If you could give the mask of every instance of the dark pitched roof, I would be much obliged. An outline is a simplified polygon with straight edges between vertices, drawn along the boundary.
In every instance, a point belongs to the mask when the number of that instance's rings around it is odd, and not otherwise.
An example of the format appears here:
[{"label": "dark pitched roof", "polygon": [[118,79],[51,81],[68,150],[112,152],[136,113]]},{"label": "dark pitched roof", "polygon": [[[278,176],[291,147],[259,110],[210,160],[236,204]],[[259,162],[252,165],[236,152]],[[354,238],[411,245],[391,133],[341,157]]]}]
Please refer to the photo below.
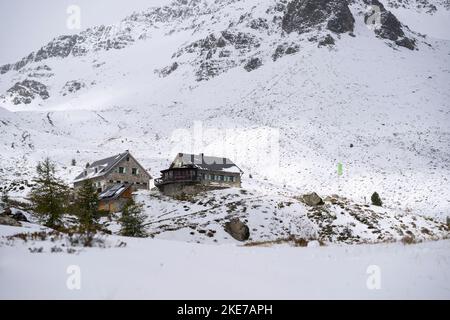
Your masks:
[{"label": "dark pitched roof", "polygon": [[[75,182],[81,181],[98,177],[102,176],[108,172],[119,162],[129,154],[128,150],[126,152],[110,157],[99,160],[94,162],[80,174],[75,178]],[[85,172],[87,173],[85,176]],[[97,173],[96,170],[94,170],[97,169]]]},{"label": "dark pitched roof", "polygon": [[199,155],[191,154],[187,154],[179,153],[175,160],[171,164],[170,168],[174,168],[193,167],[204,170],[213,171],[221,171],[233,173],[242,173],[243,171],[235,164],[229,159],[224,157],[205,156],[204,154],[197,154]]},{"label": "dark pitched roof", "polygon": [[116,199],[132,186],[130,185],[132,184],[118,183],[120,184],[115,184],[111,186],[104,191],[100,193],[98,197],[100,201],[101,200],[112,200]]}]

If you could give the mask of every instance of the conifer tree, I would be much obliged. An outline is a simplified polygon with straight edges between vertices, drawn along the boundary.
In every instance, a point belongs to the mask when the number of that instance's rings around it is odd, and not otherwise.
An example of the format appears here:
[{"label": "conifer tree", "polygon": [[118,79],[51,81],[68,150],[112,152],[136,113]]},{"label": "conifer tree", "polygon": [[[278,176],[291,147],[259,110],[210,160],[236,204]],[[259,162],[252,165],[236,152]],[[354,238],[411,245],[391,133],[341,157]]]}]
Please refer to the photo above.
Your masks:
[{"label": "conifer tree", "polygon": [[75,203],[75,208],[79,221],[79,228],[81,232],[94,232],[100,228],[99,221],[100,215],[98,207],[99,203],[99,200],[96,188],[94,186],[90,181],[85,181],[77,193]]},{"label": "conifer tree", "polygon": [[147,217],[146,215],[142,213],[142,205],[135,203],[131,198],[122,210],[122,214],[119,220],[121,227],[120,234],[124,236],[135,237],[145,237],[147,236],[146,232],[146,228],[144,223]]},{"label": "conifer tree", "polygon": [[35,212],[40,215],[46,226],[53,228],[60,225],[62,216],[66,211],[68,203],[68,186],[61,180],[56,177],[56,165],[48,157],[41,162],[39,162],[36,168],[36,177],[33,179],[34,185],[29,195],[29,199]]}]

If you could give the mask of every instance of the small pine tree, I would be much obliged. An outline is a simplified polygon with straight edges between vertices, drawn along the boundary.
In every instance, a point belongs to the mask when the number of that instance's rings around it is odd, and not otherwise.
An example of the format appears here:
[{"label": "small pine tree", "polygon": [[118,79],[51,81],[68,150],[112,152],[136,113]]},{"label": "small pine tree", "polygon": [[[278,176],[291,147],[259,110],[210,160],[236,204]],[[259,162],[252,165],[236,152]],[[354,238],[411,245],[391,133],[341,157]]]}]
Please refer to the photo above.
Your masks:
[{"label": "small pine tree", "polygon": [[9,197],[8,192],[5,187],[2,191],[1,200],[1,202],[5,204],[7,206],[8,206],[10,198],[9,200]]},{"label": "small pine tree", "polygon": [[72,158],[71,163],[72,166],[76,166],[76,161],[77,160],[73,159]]},{"label": "small pine tree", "polygon": [[97,191],[93,184],[89,181],[85,181],[77,193],[75,203],[75,210],[79,220],[79,228],[80,232],[94,232],[100,228],[99,224],[100,214],[98,209],[99,201]]},{"label": "small pine tree", "polygon": [[43,161],[38,163],[36,170],[36,177],[33,179],[34,185],[29,195],[29,199],[35,212],[40,215],[46,226],[53,228],[59,226],[61,221],[61,217],[67,208],[68,203],[69,189],[66,184],[56,177],[56,166],[48,157]]},{"label": "small pine tree", "polygon": [[146,215],[142,213],[142,205],[135,203],[131,198],[122,210],[122,214],[118,221],[121,225],[120,234],[124,236],[135,237],[145,237],[147,236],[146,232],[146,228],[144,223],[147,217]]},{"label": "small pine tree", "polygon": [[381,207],[382,205],[382,201],[378,193],[376,192],[374,192],[371,197],[371,199],[372,205],[379,206]]}]

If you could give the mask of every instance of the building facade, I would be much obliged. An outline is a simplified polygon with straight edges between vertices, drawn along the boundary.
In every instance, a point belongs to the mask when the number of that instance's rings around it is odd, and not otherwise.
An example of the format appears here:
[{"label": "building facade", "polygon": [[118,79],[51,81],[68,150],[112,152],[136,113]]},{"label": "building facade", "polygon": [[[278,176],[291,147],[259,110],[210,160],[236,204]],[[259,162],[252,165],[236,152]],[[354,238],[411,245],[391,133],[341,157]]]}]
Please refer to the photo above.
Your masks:
[{"label": "building facade", "polygon": [[76,191],[86,181],[93,183],[99,193],[103,192],[114,185],[121,184],[131,185],[133,190],[144,189],[149,189],[149,184],[152,177],[127,150],[126,152],[110,157],[96,161],[88,166],[85,170],[76,177],[74,181],[74,187]]},{"label": "building facade", "polygon": [[171,164],[169,168],[161,171],[161,177],[155,180],[155,186],[163,193],[168,195],[191,194],[195,194],[199,192],[216,189],[220,189],[234,187],[241,187],[241,182],[242,170],[228,158],[206,156],[202,154],[196,155],[179,153]]}]

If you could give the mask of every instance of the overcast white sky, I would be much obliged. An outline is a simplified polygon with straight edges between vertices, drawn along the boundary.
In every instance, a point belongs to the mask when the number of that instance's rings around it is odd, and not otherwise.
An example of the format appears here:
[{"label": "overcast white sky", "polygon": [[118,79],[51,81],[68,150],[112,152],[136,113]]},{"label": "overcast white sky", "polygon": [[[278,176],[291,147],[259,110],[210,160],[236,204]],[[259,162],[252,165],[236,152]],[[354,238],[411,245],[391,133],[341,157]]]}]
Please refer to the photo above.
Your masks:
[{"label": "overcast white sky", "polygon": [[8,63],[15,62],[31,52],[36,50],[56,36],[64,34],[78,33],[81,30],[71,30],[67,28],[66,23],[69,16],[66,9],[71,5],[78,5],[81,10],[81,29],[101,24],[109,24],[117,22],[134,11],[138,11],[152,6],[170,3],[170,0],[0,0],[0,65]]}]

